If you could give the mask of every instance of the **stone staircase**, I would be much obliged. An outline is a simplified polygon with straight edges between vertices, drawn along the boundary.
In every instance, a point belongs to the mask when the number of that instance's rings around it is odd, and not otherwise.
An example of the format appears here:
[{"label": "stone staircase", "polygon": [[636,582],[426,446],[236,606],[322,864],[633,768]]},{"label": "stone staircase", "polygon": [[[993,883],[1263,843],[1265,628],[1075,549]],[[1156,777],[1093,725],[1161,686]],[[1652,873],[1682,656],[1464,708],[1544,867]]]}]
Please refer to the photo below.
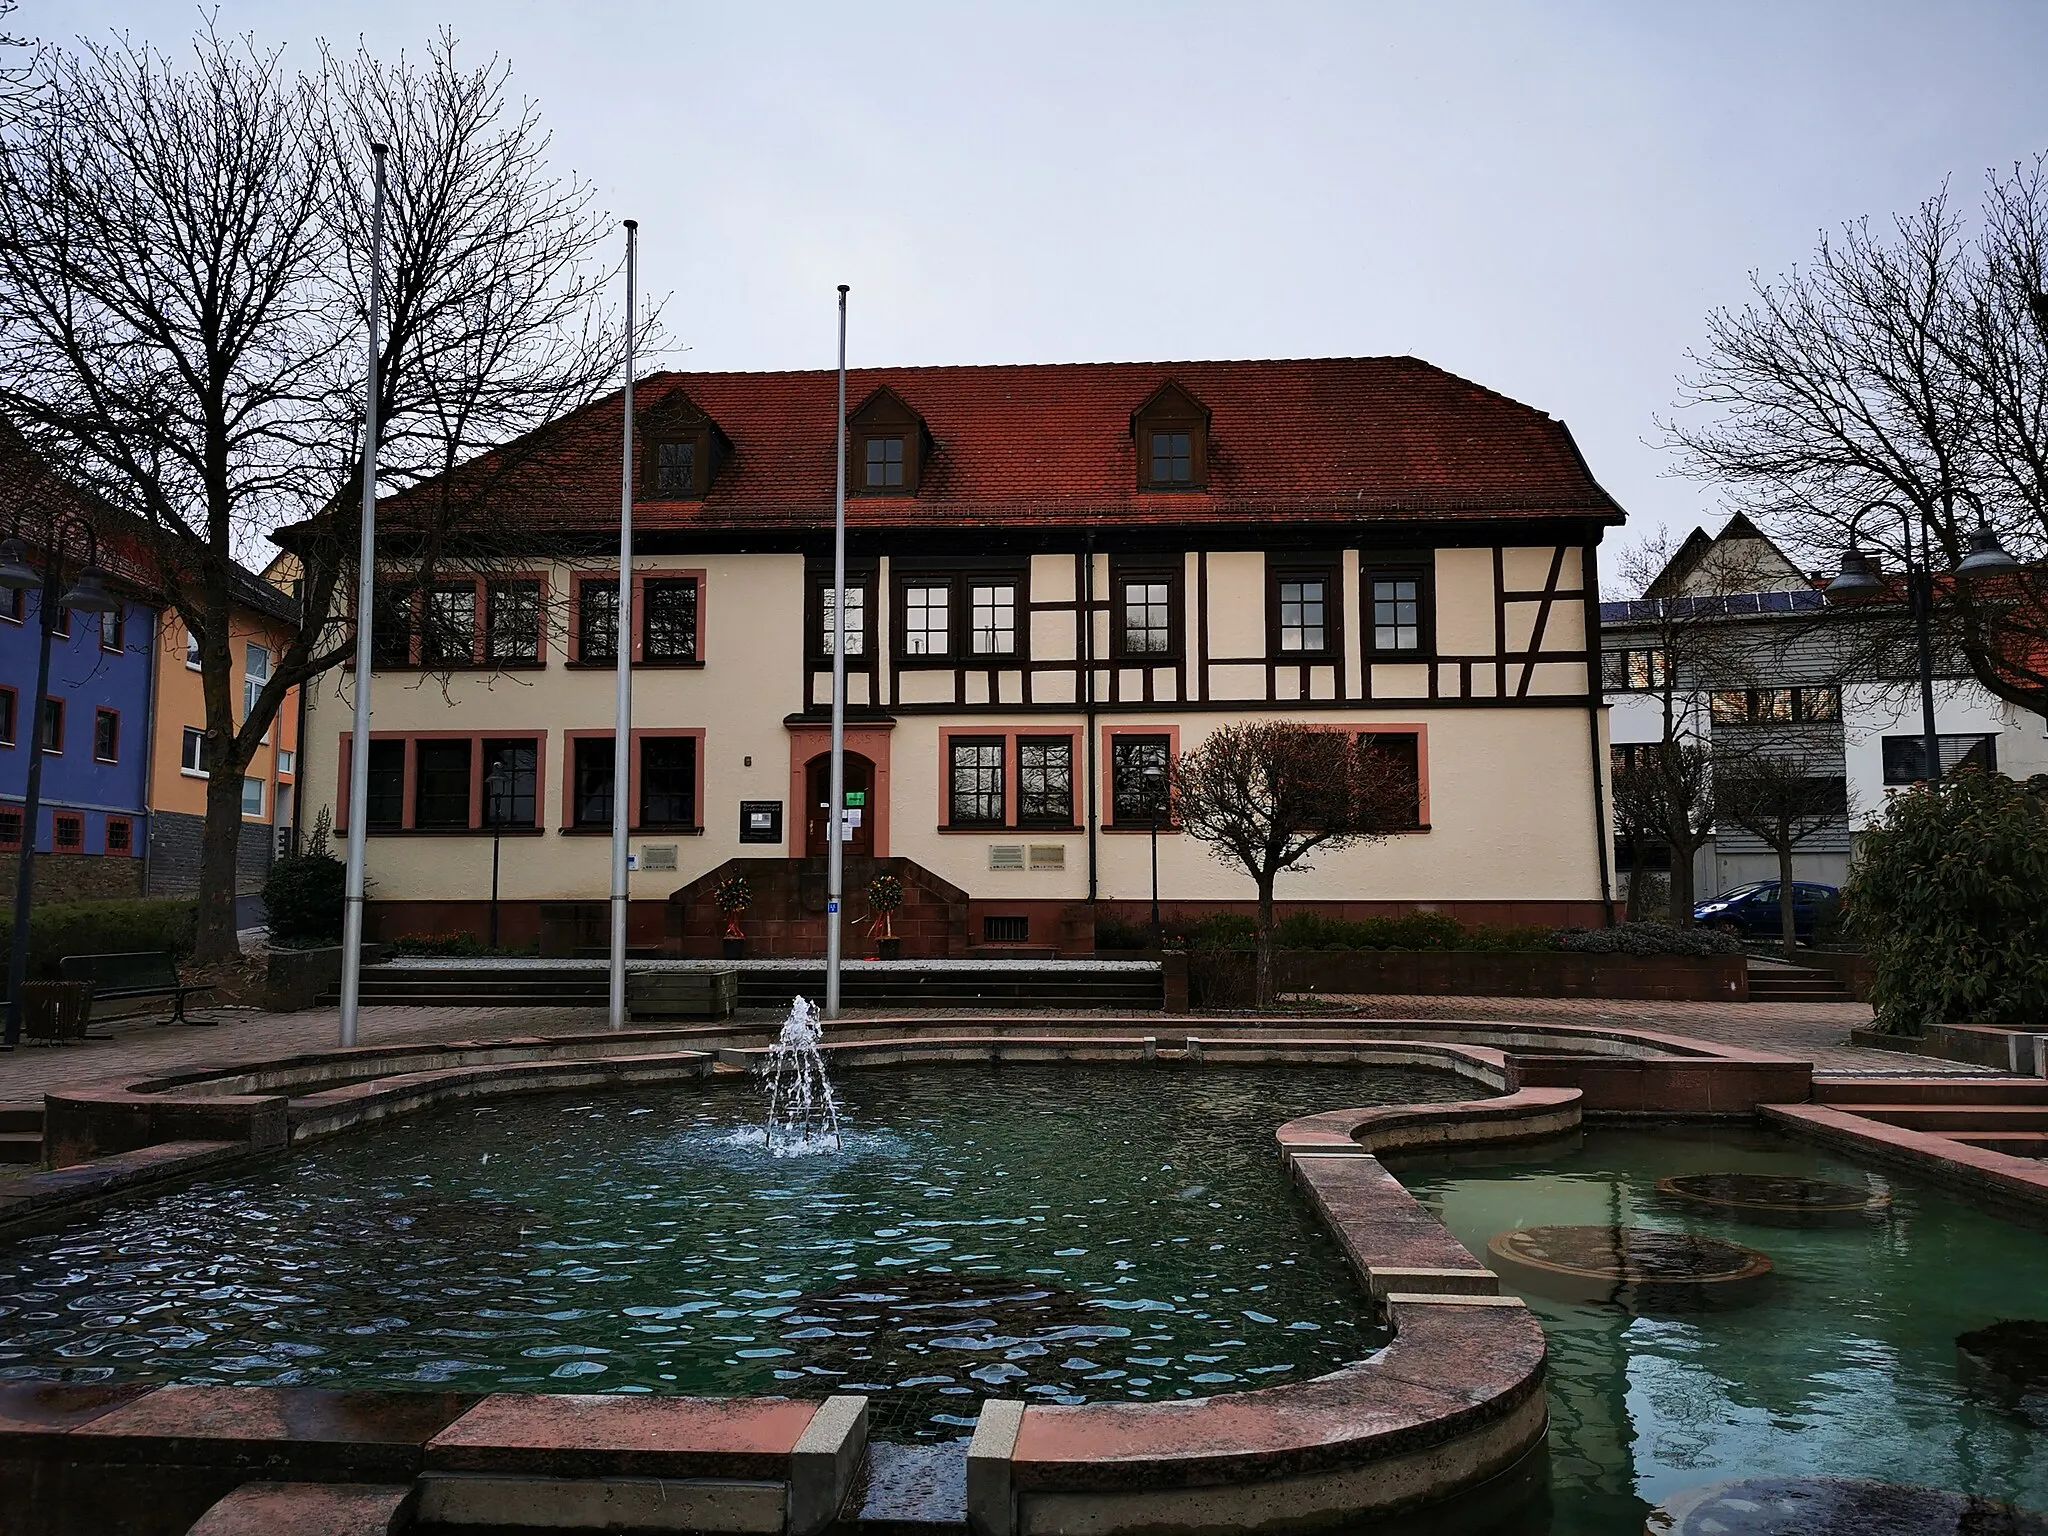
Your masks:
[{"label": "stone staircase", "polygon": [[44,1119],[44,1108],[41,1102],[0,1102],[0,1164],[33,1165],[41,1162]]},{"label": "stone staircase", "polygon": [[[1091,1010],[1159,1011],[1164,1005],[1164,976],[1157,962],[1052,961],[878,964],[850,960],[842,971],[842,999],[846,1006],[879,1008],[1032,1007]],[[439,1006],[605,1007],[608,995],[607,973],[602,963],[496,964],[487,959],[459,965],[390,963],[363,968],[360,998],[364,1003]],[[825,977],[822,962],[781,961],[764,964],[737,962],[739,1007],[785,1009],[793,995],[823,998]],[[338,1001],[338,989],[328,988],[319,1000],[326,1005]]]},{"label": "stone staircase", "polygon": [[1854,999],[1832,971],[1782,964],[1762,964],[1752,961],[1748,969],[1749,1001],[1754,1002],[1848,1002]]},{"label": "stone staircase", "polygon": [[2048,1159],[2048,1080],[1958,1076],[1917,1078],[1814,1078],[1813,1101],[1871,1121],[1939,1136],[1969,1146],[2025,1158]]}]

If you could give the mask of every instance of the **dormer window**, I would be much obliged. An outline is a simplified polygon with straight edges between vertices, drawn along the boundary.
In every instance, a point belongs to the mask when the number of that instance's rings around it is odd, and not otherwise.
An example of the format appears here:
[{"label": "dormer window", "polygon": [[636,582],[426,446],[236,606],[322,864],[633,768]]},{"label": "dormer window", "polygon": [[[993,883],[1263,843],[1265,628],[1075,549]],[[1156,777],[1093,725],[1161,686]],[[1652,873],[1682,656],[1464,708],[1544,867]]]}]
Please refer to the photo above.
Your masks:
[{"label": "dormer window", "polygon": [[925,465],[935,444],[921,417],[891,389],[877,389],[848,418],[848,485],[858,495],[917,495]]},{"label": "dormer window", "polygon": [[900,489],[904,484],[904,439],[899,436],[876,436],[865,439],[865,488],[872,490]]},{"label": "dormer window", "polygon": [[1192,483],[1192,433],[1156,430],[1150,433],[1151,457],[1151,481],[1155,487],[1184,486]]},{"label": "dormer window", "polygon": [[656,446],[656,494],[663,497],[689,497],[697,492],[697,444],[694,439],[660,441]]},{"label": "dormer window", "polygon": [[637,418],[636,433],[641,449],[636,493],[639,497],[661,500],[695,500],[706,496],[733,447],[715,423],[682,392],[676,388],[659,399]]},{"label": "dormer window", "polygon": [[1132,414],[1131,422],[1140,491],[1196,491],[1208,488],[1209,411],[1176,384],[1170,382],[1163,385]]}]

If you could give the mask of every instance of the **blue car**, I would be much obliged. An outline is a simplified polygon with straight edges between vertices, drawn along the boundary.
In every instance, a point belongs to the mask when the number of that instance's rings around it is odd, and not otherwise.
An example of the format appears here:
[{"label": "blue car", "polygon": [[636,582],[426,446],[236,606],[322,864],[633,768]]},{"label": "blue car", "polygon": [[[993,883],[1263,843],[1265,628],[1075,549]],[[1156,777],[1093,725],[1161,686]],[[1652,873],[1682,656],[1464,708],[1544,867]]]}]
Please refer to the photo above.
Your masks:
[{"label": "blue car", "polygon": [[[1773,881],[1742,886],[1696,905],[1693,918],[1701,925],[1746,936],[1774,938],[1782,933],[1779,882]],[[1840,900],[1837,888],[1819,884],[1796,882],[1793,887],[1794,929],[1799,936],[1810,938],[1818,920]]]}]

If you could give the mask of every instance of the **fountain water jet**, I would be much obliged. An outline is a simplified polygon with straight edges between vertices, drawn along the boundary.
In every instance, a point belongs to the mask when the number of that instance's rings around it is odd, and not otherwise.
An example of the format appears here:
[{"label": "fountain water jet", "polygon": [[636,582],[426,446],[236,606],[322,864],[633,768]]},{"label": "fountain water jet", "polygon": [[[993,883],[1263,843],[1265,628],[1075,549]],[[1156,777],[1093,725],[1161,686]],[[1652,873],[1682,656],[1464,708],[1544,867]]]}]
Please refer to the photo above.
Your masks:
[{"label": "fountain water jet", "polygon": [[759,1068],[769,1099],[764,1142],[772,1156],[798,1156],[815,1152],[840,1150],[841,1140],[836,1104],[819,1047],[823,1031],[815,1008],[803,997],[796,997],[779,1037]]}]

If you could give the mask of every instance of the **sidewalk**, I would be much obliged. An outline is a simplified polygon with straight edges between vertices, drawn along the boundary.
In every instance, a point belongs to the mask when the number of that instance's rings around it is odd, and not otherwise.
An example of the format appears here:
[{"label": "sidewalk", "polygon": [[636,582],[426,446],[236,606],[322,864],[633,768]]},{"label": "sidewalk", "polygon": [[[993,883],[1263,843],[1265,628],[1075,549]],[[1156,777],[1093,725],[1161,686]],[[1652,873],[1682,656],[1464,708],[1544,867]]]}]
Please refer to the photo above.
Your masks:
[{"label": "sidewalk", "polygon": [[[1337,1022],[1345,1015],[1327,1004],[1354,1006],[1368,1017],[1506,1019],[1569,1023],[1603,1023],[1679,1034],[1811,1060],[1821,1071],[1891,1073],[1957,1071],[1944,1063],[1847,1045],[1848,1031],[1871,1020],[1869,1006],[1855,1003],[1723,1003],[1367,995],[1324,998],[1324,1007],[1303,1015]],[[209,1010],[223,1021],[214,1028],[138,1026],[108,1040],[77,1046],[33,1046],[0,1055],[0,1101],[31,1101],[65,1083],[330,1049],[338,1044],[338,1010],[330,1007],[282,1015],[244,1009]],[[604,1010],[586,1007],[426,1007],[371,1005],[361,1010],[360,1039],[367,1044],[602,1032],[606,1024]],[[1202,1031],[1201,1016],[1147,1016],[1160,1031]],[[1101,1015],[1048,1009],[1034,1011],[1049,1020]],[[847,1017],[897,1016],[899,1010],[854,1010]],[[924,1015],[973,1019],[972,1009]],[[1017,1008],[987,1011],[1013,1017]]]}]

